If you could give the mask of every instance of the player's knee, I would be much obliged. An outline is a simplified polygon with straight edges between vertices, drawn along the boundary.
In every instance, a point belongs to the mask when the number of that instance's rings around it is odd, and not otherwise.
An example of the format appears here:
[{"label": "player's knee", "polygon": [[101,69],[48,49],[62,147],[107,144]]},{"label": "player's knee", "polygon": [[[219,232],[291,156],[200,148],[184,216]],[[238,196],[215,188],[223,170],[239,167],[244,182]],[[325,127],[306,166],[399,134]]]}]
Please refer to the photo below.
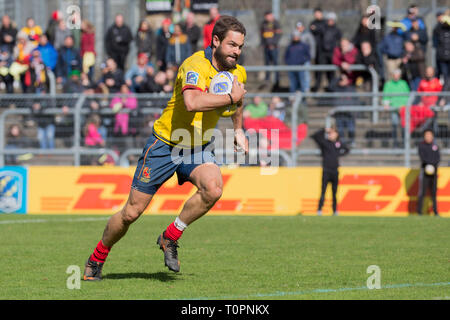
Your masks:
[{"label": "player's knee", "polygon": [[128,205],[123,209],[122,214],[122,219],[123,223],[127,225],[131,224],[137,220],[139,218],[143,211],[139,206]]},{"label": "player's knee", "polygon": [[219,200],[222,195],[223,190],[221,185],[214,182],[210,182],[202,191],[202,197],[206,204],[212,206],[218,200]]}]

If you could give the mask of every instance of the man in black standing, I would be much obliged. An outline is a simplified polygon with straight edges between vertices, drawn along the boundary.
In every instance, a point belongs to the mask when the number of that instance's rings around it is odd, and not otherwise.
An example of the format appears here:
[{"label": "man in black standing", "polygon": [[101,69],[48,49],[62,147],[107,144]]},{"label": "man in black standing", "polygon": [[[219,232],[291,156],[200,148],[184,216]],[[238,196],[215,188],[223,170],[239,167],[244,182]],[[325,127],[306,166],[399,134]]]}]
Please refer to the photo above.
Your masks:
[{"label": "man in black standing", "polygon": [[338,179],[339,157],[346,155],[350,151],[348,147],[339,140],[339,135],[335,127],[322,129],[313,134],[311,137],[317,144],[321,151],[323,173],[322,178],[321,194],[319,202],[317,214],[320,216],[322,215],[322,208],[324,204],[325,193],[329,182],[332,184],[332,199],[333,197],[332,207],[334,216],[338,216],[337,205],[337,200],[336,196],[338,184]]},{"label": "man in black standing", "polygon": [[421,162],[421,167],[419,177],[419,190],[417,206],[417,211],[419,215],[422,215],[423,200],[427,190],[430,188],[433,206],[433,209],[435,216],[439,216],[437,209],[437,201],[436,197],[437,191],[437,180],[438,176],[437,171],[440,160],[440,153],[438,145],[434,142],[434,135],[432,129],[427,129],[424,133],[424,140],[419,144],[418,149],[419,155]]},{"label": "man in black standing", "polygon": [[[315,8],[314,11],[314,19],[311,23],[309,27],[312,34],[314,36],[316,48],[315,49],[316,54],[314,60],[314,64],[320,64],[319,58],[322,54],[322,49],[323,37],[327,24],[323,17],[323,12],[321,8]],[[320,88],[320,84],[317,79],[320,81],[321,77],[320,72],[315,72],[315,84],[311,90],[316,91]]]},{"label": "man in black standing", "polygon": [[[261,37],[261,43],[264,49],[264,60],[266,66],[273,65],[278,65],[278,58],[279,50],[278,46],[282,35],[281,27],[279,23],[275,18],[274,14],[270,11],[265,13],[263,22],[260,29]],[[279,84],[279,73],[275,71],[275,83],[274,85],[276,88]],[[270,80],[270,72],[266,72],[265,80],[268,81]]]},{"label": "man in black standing", "polygon": [[105,37],[105,47],[107,55],[115,60],[119,69],[125,70],[125,65],[127,56],[129,52],[131,42],[133,38],[130,28],[124,24],[124,19],[123,15],[119,14],[115,16],[115,22],[108,30]]}]

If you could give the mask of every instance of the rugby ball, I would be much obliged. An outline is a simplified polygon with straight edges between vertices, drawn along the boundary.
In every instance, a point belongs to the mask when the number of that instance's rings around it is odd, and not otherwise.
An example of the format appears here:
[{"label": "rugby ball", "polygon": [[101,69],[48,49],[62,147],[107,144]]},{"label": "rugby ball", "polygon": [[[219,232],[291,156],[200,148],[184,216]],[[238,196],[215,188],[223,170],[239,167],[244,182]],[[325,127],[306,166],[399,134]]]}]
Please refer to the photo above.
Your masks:
[{"label": "rugby ball", "polygon": [[435,167],[433,165],[429,164],[428,163],[425,167],[425,173],[428,175],[434,175],[435,171]]},{"label": "rugby ball", "polygon": [[[209,88],[209,93],[221,95],[225,95],[231,93],[233,82],[234,76],[230,72],[226,71],[222,71],[215,75],[211,82]],[[237,107],[236,104],[224,106],[216,109],[215,108],[215,112],[221,117],[231,117],[236,111]]]}]

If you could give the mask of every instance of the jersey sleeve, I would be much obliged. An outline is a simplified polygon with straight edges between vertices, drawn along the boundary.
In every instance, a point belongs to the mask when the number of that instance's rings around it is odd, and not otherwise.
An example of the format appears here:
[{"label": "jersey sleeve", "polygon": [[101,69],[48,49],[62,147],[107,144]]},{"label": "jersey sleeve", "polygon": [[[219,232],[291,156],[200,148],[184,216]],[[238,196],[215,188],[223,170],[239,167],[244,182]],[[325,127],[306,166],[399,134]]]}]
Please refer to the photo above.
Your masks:
[{"label": "jersey sleeve", "polygon": [[237,80],[242,83],[245,84],[246,84],[247,80],[247,74],[245,68],[239,65],[236,69],[237,72],[233,73],[237,76],[238,79]]},{"label": "jersey sleeve", "polygon": [[202,91],[206,91],[207,86],[205,72],[201,65],[196,64],[195,61],[190,62],[186,61],[180,68],[179,72],[181,79],[181,87],[182,92],[188,89],[194,89]]}]

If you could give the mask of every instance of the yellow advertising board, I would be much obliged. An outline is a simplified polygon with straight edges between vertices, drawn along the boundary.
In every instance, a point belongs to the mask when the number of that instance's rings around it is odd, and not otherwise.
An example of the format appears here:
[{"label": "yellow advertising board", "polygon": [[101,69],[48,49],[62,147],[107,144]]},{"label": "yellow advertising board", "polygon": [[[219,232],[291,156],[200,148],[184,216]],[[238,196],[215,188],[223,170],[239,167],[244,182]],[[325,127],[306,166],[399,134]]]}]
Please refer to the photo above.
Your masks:
[{"label": "yellow advertising board", "polygon": [[[127,200],[135,168],[105,167],[28,167],[28,214],[112,214],[121,208]],[[231,169],[222,168],[224,187],[223,195],[208,214],[233,215],[315,215],[320,191],[322,168],[281,168],[272,172],[267,172],[255,167]],[[418,171],[405,168],[355,168],[340,168],[338,195],[338,209],[341,216],[406,216],[411,213],[415,213],[418,189]],[[196,188],[189,182],[179,186],[175,175],[163,185],[153,199],[145,213],[150,214],[175,214],[180,212],[185,201],[196,192]],[[450,168],[440,168],[438,183],[438,207],[442,216],[450,217]],[[331,191],[328,189],[323,214],[331,214]],[[429,209],[430,203],[426,199],[425,206]]]}]

